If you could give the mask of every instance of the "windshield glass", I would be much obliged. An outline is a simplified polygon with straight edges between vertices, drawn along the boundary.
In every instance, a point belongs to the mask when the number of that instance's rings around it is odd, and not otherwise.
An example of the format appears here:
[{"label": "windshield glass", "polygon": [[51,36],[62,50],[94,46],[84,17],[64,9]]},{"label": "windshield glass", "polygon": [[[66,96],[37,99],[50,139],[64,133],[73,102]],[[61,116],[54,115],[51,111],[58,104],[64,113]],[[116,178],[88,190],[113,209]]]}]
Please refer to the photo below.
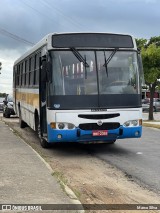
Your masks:
[{"label": "windshield glass", "polygon": [[114,50],[76,50],[76,52],[71,51],[67,50],[63,50],[59,51],[51,51],[52,69],[52,82],[50,85],[50,89],[51,95],[84,95],[107,94],[140,94],[139,85],[139,79],[137,57],[137,53],[133,51],[115,51],[113,55],[110,60],[108,60],[112,54]]},{"label": "windshield glass", "polygon": [[8,95],[7,100],[9,102],[13,102],[13,98],[12,95]]},{"label": "windshield glass", "polygon": [[[137,62],[137,56],[136,52],[121,51],[117,51],[107,65],[104,64],[104,53],[100,51],[99,51],[97,55],[98,70],[99,82],[99,86],[100,94],[134,94],[139,93],[139,78]],[[106,58],[110,55],[110,51],[105,51],[106,57]],[[104,66],[107,66],[107,74],[106,71],[106,67]]]}]

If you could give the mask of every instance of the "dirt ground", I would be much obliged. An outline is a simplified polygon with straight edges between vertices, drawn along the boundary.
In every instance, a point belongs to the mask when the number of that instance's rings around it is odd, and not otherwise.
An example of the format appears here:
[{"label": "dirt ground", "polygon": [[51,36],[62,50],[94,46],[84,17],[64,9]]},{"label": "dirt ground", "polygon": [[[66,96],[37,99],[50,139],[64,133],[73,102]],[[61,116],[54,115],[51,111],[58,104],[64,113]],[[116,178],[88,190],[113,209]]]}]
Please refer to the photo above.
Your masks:
[{"label": "dirt ground", "polygon": [[[16,118],[12,119],[4,119],[14,130],[16,135],[17,134],[21,137],[40,154],[43,159],[51,166],[53,170],[53,174],[61,180],[68,186],[71,188],[83,205],[84,204],[138,204],[136,205],[145,204],[160,204],[160,195],[146,189],[136,183],[119,170],[113,166],[93,156],[81,145],[68,145],[51,147],[50,149],[43,149],[40,145],[37,137],[33,131],[29,128],[21,129],[19,128],[17,119]],[[129,213],[136,212],[135,210],[126,211],[124,210],[118,210],[114,211],[108,210],[88,210],[85,212],[94,212],[99,213],[108,212],[108,213],[112,212],[121,213],[125,212]],[[160,212],[160,211],[151,211],[146,210],[145,212]],[[142,212],[142,209],[137,211]]]}]

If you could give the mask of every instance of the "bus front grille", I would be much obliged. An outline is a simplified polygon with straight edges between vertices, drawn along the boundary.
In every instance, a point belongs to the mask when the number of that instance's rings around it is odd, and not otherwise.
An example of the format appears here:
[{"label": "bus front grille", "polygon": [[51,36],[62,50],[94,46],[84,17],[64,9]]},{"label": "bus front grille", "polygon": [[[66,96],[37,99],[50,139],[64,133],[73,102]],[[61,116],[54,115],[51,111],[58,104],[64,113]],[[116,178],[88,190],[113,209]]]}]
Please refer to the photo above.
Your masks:
[{"label": "bus front grille", "polygon": [[111,122],[113,123],[104,123],[100,126],[96,123],[90,123],[80,124],[79,127],[80,129],[85,130],[111,130],[116,129],[120,127],[120,123],[116,122]]}]

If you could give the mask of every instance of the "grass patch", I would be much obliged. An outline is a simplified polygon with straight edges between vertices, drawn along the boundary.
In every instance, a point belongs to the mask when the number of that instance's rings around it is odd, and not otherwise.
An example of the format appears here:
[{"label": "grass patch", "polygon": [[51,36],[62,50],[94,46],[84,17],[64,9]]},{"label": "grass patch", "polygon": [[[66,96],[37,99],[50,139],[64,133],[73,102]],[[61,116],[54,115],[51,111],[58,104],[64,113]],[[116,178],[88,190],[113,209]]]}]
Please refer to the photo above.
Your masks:
[{"label": "grass patch", "polygon": [[64,176],[63,173],[56,171],[52,173],[52,176],[55,176],[59,183],[63,191],[65,191],[65,189],[64,185],[67,185],[68,181],[67,180]]},{"label": "grass patch", "polygon": [[81,196],[81,194],[77,189],[73,189],[72,187],[72,190],[78,199],[80,200]]},{"label": "grass patch", "polygon": [[65,184],[67,184],[68,181],[67,180],[64,176],[62,172],[61,172],[56,171],[52,173],[52,176],[55,176],[59,179]]}]

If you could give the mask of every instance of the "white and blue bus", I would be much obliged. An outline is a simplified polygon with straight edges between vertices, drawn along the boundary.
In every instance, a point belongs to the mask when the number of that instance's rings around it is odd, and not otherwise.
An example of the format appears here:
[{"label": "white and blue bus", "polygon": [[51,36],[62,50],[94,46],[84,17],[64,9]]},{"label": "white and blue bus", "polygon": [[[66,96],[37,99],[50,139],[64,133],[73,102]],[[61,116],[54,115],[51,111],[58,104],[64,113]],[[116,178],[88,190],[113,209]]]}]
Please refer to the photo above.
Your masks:
[{"label": "white and blue bus", "polygon": [[137,138],[141,137],[142,131],[141,83],[143,78],[141,59],[139,51],[137,49],[135,41],[133,37],[129,35],[106,33],[65,33],[61,34],[50,34],[45,37],[15,62],[13,74],[14,106],[16,112],[19,118],[22,129],[27,124],[38,133],[42,147],[47,147],[50,143],[61,142],[103,142],[114,143],[117,139],[132,138]]}]

